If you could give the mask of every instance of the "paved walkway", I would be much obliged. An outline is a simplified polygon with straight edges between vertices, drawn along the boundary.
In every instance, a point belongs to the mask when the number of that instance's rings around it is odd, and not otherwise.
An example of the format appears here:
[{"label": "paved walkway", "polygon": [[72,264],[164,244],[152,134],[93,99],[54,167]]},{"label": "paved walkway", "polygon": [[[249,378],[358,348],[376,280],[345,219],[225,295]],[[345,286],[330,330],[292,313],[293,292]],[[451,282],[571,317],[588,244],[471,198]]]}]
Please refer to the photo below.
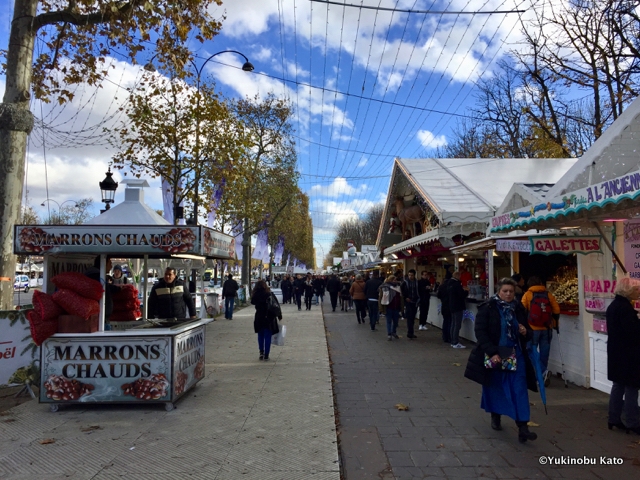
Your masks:
[{"label": "paved walkway", "polygon": [[[253,332],[253,307],[236,313],[233,321],[218,320],[207,327],[206,377],[187,395],[178,402],[176,410],[166,413],[162,405],[152,407],[120,406],[66,407],[55,413],[49,412],[48,406],[32,401],[4,412],[0,418],[0,479],[84,479],[102,480],[119,478],[159,480],[188,478],[212,480],[340,479],[331,380],[324,326],[319,309],[300,312],[286,304],[283,323],[289,328],[285,347],[273,347],[269,362],[259,362],[256,336]],[[43,439],[53,439],[54,443],[40,444]]]},{"label": "paved walkway", "polygon": [[[538,440],[521,445],[517,439],[517,431],[513,420],[503,418],[503,432],[491,430],[489,415],[480,409],[481,386],[462,377],[470,349],[457,350],[442,342],[439,329],[431,326],[428,331],[417,331],[418,340],[407,340],[404,321],[398,329],[401,340],[387,341],[386,326],[372,333],[367,325],[358,325],[354,312],[332,312],[325,307],[325,316],[339,422],[340,451],[346,480],[368,479],[399,480],[437,477],[452,478],[528,478],[625,479],[640,478],[640,436],[606,430],[608,394],[573,386],[565,389],[563,381],[554,377],[547,391],[549,415],[545,415],[539,395],[530,392],[532,420],[540,426],[530,428],[539,434]],[[543,456],[553,457],[558,461],[580,461],[619,458],[623,465],[541,465]],[[400,403],[409,406],[409,411],[400,411],[393,407]]]}]

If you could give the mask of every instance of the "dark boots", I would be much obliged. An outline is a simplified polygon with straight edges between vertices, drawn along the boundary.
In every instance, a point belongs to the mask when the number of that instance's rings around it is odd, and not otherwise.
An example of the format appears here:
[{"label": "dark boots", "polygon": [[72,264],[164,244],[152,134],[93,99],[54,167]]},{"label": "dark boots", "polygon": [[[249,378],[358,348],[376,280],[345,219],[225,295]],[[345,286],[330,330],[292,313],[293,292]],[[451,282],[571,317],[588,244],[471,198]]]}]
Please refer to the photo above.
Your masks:
[{"label": "dark boots", "polygon": [[495,413],[491,413],[491,428],[498,431],[502,430],[501,423],[501,415]]},{"label": "dark boots", "polygon": [[518,438],[521,443],[525,443],[528,440],[532,441],[537,439],[537,434],[528,430],[527,422],[516,422],[519,430],[518,434]]}]

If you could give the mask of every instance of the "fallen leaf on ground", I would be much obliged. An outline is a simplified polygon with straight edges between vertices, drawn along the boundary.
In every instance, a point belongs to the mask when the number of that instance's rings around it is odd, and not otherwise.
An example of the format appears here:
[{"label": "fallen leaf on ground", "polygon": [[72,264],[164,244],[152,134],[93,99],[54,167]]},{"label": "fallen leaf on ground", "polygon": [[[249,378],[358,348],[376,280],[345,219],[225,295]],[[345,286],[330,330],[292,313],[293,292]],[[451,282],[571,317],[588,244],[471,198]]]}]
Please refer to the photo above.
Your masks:
[{"label": "fallen leaf on ground", "polygon": [[409,409],[409,407],[401,403],[397,404],[396,403],[395,408],[396,408],[400,411],[408,411]]},{"label": "fallen leaf on ground", "polygon": [[458,367],[462,365],[459,363],[453,363],[452,365]]},{"label": "fallen leaf on ground", "polygon": [[529,421],[527,424],[527,426],[534,427],[539,427],[540,425],[532,421]]},{"label": "fallen leaf on ground", "polygon": [[88,432],[101,429],[101,427],[97,425],[92,425],[94,426],[89,426],[81,429],[82,432]]},{"label": "fallen leaf on ground", "polygon": [[50,444],[55,443],[55,439],[51,438],[47,438],[47,439],[40,440],[39,443],[44,445],[45,444]]},{"label": "fallen leaf on ground", "polygon": [[444,448],[444,444],[440,444],[436,447],[439,448]]}]

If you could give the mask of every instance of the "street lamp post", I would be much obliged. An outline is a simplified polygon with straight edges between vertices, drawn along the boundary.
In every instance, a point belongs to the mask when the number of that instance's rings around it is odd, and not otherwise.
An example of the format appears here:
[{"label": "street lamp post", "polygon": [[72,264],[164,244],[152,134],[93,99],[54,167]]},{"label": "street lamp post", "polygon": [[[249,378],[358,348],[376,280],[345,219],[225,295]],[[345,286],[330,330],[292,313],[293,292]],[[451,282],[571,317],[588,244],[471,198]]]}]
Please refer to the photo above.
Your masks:
[{"label": "street lamp post", "polygon": [[[70,202],[75,203],[75,207],[77,208],[78,206],[78,202],[74,200],[68,200],[64,201],[61,203],[59,203],[53,199],[49,198],[46,198],[40,205],[44,207],[47,202],[51,202],[55,203],[58,207],[58,221],[62,221],[61,213],[61,209],[64,204]],[[49,217],[51,217],[51,215],[49,212]]]},{"label": "street lamp post", "polygon": [[98,183],[101,190],[102,200],[105,204],[105,209],[100,212],[101,214],[105,212],[110,209],[110,204],[114,202],[115,193],[119,184],[112,179],[112,173],[109,165],[108,171],[104,180]]},{"label": "street lamp post", "polygon": [[[242,56],[245,61],[242,67],[242,71],[249,72],[254,71],[254,66],[243,53],[235,50],[224,50],[213,54],[208,57],[199,68],[193,60],[189,58],[189,61],[192,65],[196,73],[196,88],[198,93],[196,107],[196,112],[200,111],[200,86],[202,72],[207,63],[215,57],[224,53],[233,53]],[[193,221],[189,223],[197,224],[198,220],[198,216],[199,202],[198,198],[199,182],[198,172],[196,169],[196,177],[194,182],[195,190],[193,210]],[[144,66],[144,70],[155,73],[156,69],[152,62],[157,55],[156,53]],[[200,130],[198,126],[195,133],[196,151],[200,151],[199,147],[200,137]],[[180,208],[176,201],[174,205],[174,222],[177,223],[177,219],[182,217],[177,217]],[[174,192],[174,200],[177,198]],[[199,125],[199,120],[197,124]]]}]

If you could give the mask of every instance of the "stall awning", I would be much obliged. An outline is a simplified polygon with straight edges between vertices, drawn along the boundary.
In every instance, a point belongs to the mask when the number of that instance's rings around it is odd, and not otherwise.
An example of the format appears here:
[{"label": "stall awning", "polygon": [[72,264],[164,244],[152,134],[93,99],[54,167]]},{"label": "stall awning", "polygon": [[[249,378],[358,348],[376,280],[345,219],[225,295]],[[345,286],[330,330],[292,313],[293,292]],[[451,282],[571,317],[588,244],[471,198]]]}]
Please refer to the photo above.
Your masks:
[{"label": "stall awning", "polygon": [[440,236],[439,229],[434,230],[426,233],[412,238],[387,248],[384,251],[384,256],[388,255],[406,250],[416,246],[426,244],[438,240]]},{"label": "stall awning", "polygon": [[546,202],[529,206],[502,214],[495,217],[491,220],[490,232],[494,232],[548,228],[560,225],[569,221],[583,217],[583,213],[588,214],[591,221],[597,216],[608,215],[615,211],[632,207],[638,205],[633,203],[640,198],[640,172],[634,172],[613,179],[604,181],[551,199]]},{"label": "stall awning", "polygon": [[436,241],[440,241],[444,247],[454,247],[453,238],[459,236],[468,236],[474,233],[483,232],[485,228],[485,223],[476,222],[474,223],[469,223],[453,225],[438,228],[389,247],[384,250],[385,255],[407,250],[417,246],[428,244]]}]

